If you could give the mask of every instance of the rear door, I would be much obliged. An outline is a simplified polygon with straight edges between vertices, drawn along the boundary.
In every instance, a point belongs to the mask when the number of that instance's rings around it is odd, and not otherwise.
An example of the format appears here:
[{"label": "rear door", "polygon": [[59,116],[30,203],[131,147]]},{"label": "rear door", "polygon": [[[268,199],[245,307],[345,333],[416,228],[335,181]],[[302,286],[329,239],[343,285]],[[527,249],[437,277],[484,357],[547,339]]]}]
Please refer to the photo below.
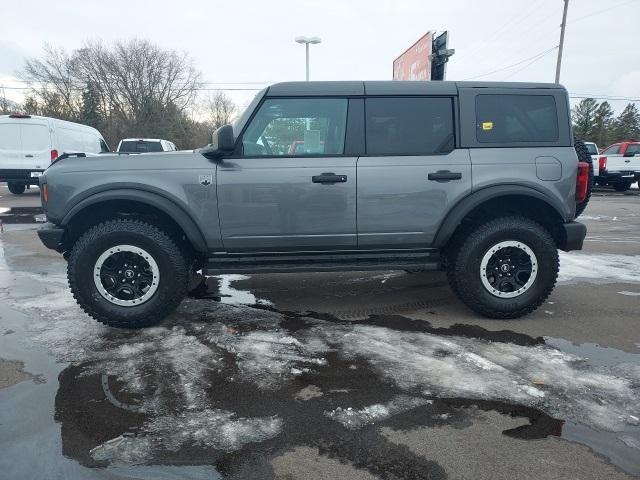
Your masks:
[{"label": "rear door", "polygon": [[386,97],[367,97],[365,107],[366,154],[359,158],[357,167],[358,173],[358,244],[360,249],[377,248],[425,248],[432,243],[439,227],[451,206],[471,191],[471,168],[468,150],[455,148],[454,98],[450,96],[416,96]]},{"label": "rear door", "polygon": [[219,162],[217,168],[217,188],[220,224],[224,248],[229,251],[260,251],[353,249],[356,245],[356,168],[357,156],[348,154],[345,145],[348,104],[347,98],[303,98],[266,98],[243,132],[238,154]]},{"label": "rear door", "polygon": [[46,121],[40,121],[33,119],[17,119],[12,122],[0,123],[0,169],[39,170],[46,169],[50,163],[51,139],[49,127]]},{"label": "rear door", "polygon": [[[640,172],[640,144],[628,143],[630,144],[620,144],[614,145],[608,148],[601,154],[607,157],[607,171],[612,172]],[[624,156],[632,154],[634,156]]]}]

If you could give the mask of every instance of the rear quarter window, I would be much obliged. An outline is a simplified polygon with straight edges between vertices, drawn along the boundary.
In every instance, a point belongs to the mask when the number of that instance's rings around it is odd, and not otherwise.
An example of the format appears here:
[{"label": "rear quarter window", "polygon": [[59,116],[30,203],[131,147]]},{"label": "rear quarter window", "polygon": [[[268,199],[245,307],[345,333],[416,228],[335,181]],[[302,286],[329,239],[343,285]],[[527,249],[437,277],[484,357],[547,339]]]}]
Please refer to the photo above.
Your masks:
[{"label": "rear quarter window", "polygon": [[559,138],[558,117],[555,99],[552,95],[496,94],[481,94],[476,97],[476,137],[478,142],[485,143],[556,142]]}]

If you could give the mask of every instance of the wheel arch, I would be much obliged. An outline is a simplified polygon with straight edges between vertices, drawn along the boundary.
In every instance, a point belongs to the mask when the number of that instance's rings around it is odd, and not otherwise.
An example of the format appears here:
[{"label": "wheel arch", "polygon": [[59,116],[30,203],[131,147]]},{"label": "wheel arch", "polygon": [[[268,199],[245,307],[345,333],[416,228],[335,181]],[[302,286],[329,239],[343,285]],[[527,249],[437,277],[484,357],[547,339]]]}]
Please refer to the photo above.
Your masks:
[{"label": "wheel arch", "polygon": [[563,229],[558,227],[565,221],[560,203],[547,195],[530,187],[518,185],[500,185],[486,188],[473,193],[463,199],[455,205],[441,225],[434,240],[434,247],[445,248],[449,242],[465,225],[477,222],[479,218],[493,218],[499,216],[511,214],[523,214],[537,221],[550,231],[557,245],[561,247],[566,240],[563,236]]},{"label": "wheel arch", "polygon": [[126,189],[115,189],[96,193],[84,199],[72,207],[65,215],[61,221],[61,225],[68,231],[68,238],[62,240],[71,241],[77,234],[82,225],[94,224],[123,210],[132,215],[155,215],[160,223],[175,228],[175,233],[182,233],[196,253],[207,253],[206,239],[197,224],[187,212],[174,202],[158,194],[142,190]]}]

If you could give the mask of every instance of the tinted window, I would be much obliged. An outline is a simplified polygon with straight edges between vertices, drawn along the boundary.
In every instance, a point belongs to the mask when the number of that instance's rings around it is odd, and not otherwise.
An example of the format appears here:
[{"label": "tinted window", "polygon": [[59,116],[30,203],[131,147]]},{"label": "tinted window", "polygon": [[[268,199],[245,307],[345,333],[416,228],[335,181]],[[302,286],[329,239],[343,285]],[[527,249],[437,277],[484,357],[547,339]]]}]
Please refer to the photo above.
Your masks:
[{"label": "tinted window", "polygon": [[450,152],[454,147],[452,99],[448,98],[397,98],[371,98],[366,100],[366,149],[368,155],[424,155]]},{"label": "tinted window", "polygon": [[559,139],[557,112],[554,96],[549,95],[477,95],[476,100],[476,137],[479,142],[494,143],[543,142],[553,142]]},{"label": "tinted window", "polygon": [[638,155],[636,154],[640,153],[640,144],[629,144],[625,152],[625,154],[632,155],[630,154]]},{"label": "tinted window", "polygon": [[156,141],[133,140],[135,141],[122,141],[118,152],[131,153],[161,152],[163,151],[161,143]]},{"label": "tinted window", "polygon": [[347,109],[347,99],[324,98],[314,99],[267,99],[251,121],[243,136],[243,154],[249,156],[298,156],[342,154],[344,150]]},{"label": "tinted window", "polygon": [[20,129],[19,125],[15,124],[0,124],[0,150],[21,150],[20,135]]},{"label": "tinted window", "polygon": [[102,139],[99,140],[100,144],[100,153],[105,153],[110,152],[110,150],[108,146],[104,140]]},{"label": "tinted window", "polygon": [[608,155],[615,154],[619,154],[621,145],[620,144],[616,144],[609,147],[602,152],[602,154],[610,154]]}]

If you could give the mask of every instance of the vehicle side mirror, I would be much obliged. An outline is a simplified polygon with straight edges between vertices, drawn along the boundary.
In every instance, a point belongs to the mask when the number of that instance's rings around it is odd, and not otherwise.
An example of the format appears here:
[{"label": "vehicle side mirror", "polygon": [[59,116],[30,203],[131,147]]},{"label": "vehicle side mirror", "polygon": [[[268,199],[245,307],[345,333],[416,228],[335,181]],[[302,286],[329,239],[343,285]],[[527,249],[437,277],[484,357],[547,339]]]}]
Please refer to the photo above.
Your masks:
[{"label": "vehicle side mirror", "polygon": [[633,152],[625,151],[624,155],[622,156],[625,157],[634,157],[636,153],[637,152]]},{"label": "vehicle side mirror", "polygon": [[232,153],[235,147],[235,139],[232,125],[223,125],[216,130],[212,135],[212,139],[211,144],[202,149],[202,153],[211,157],[218,158],[226,154]]}]

